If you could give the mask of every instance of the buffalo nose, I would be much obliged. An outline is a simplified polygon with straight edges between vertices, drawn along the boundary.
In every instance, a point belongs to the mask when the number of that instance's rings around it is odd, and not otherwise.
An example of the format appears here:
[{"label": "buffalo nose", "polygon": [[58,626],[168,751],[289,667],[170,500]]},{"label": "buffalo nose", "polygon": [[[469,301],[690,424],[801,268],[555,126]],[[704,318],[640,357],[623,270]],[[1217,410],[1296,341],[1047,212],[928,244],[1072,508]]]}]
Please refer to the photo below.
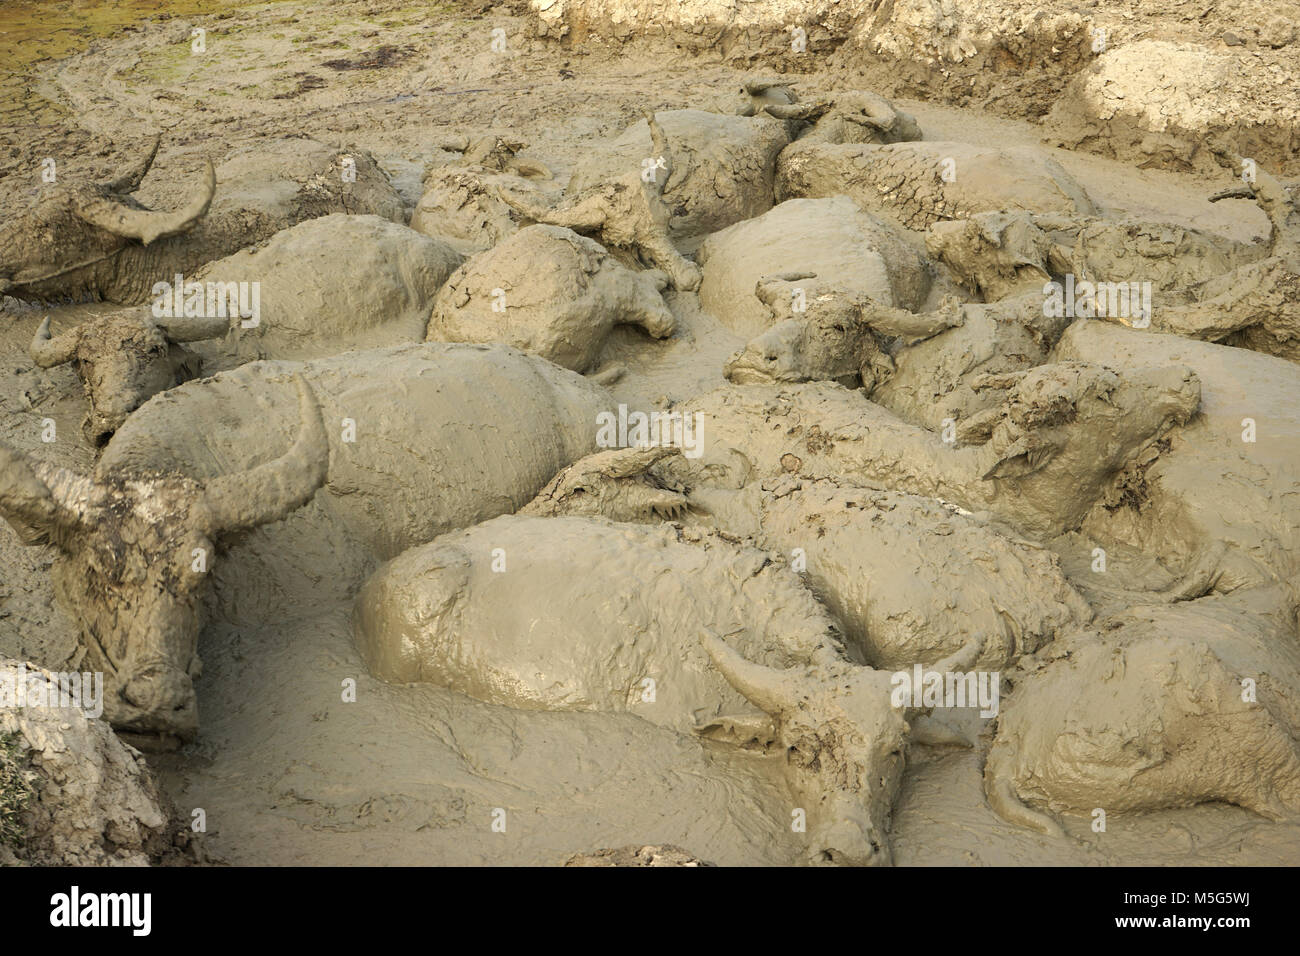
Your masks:
[{"label": "buffalo nose", "polygon": [[819,847],[813,855],[812,862],[816,864],[847,866],[889,866],[892,861],[892,854],[887,841],[878,835],[874,827],[849,820],[842,820],[821,830],[815,845]]},{"label": "buffalo nose", "polygon": [[[92,419],[87,421],[84,430],[87,437],[96,447],[103,447],[113,435],[122,422],[116,419],[112,419],[102,416],[96,416]],[[121,416],[123,421],[125,416]]]},{"label": "buffalo nose", "polygon": [[170,665],[158,664],[139,669],[122,687],[121,696],[129,703],[135,707],[164,719],[176,712],[192,709],[196,700],[192,682],[188,674]]}]

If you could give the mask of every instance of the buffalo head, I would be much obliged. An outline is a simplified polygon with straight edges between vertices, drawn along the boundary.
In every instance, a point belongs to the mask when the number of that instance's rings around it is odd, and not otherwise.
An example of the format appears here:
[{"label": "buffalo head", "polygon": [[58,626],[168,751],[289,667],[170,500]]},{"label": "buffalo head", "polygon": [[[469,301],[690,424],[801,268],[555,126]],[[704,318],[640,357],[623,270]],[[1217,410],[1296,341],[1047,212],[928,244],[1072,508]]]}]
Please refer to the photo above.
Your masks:
[{"label": "buffalo head", "polygon": [[52,338],[48,316],[41,324],[31,345],[29,353],[38,366],[48,369],[74,360],[90,405],[83,428],[87,438],[95,445],[103,444],[124,422],[129,414],[155,394],[181,384],[199,373],[199,358],[180,344],[221,336],[227,331],[227,319],[183,318],[156,320],[146,314],[134,311],[100,317]]},{"label": "buffalo head", "polygon": [[193,680],[198,671],[197,644],[207,572],[217,536],[280,520],[309,501],[327,478],[328,443],[316,398],[303,379],[298,380],[302,429],[286,455],[245,472],[201,482],[179,475],[88,477],[49,464],[32,462],[19,452],[0,444],[0,513],[28,544],[51,542],[63,552],[53,571],[56,593],[76,616],[91,669],[105,672],[105,717],[116,727],[137,736],[138,743],[171,747],[195,737],[199,723]]},{"label": "buffalo head", "polygon": [[36,300],[76,297],[92,290],[95,283],[76,279],[97,268],[111,268],[116,255],[133,243],[147,244],[188,231],[205,215],[215,192],[215,170],[207,161],[204,181],[182,208],[172,212],[150,210],[132,197],[151,166],[159,145],[157,137],[144,161],[118,178],[104,183],[83,182],[61,183],[44,187],[32,205],[0,222],[0,293]]},{"label": "buffalo head", "polygon": [[[887,833],[893,804],[902,777],[909,726],[905,718],[914,711],[891,705],[891,674],[838,659],[803,668],[780,670],[751,662],[715,634],[703,632],[700,641],[723,677],[743,696],[773,719],[775,737],[785,752],[791,788],[797,798],[805,801],[811,825],[812,862],[857,865],[888,865],[893,861]],[[940,673],[969,667],[980,647],[974,642],[934,666]]]}]

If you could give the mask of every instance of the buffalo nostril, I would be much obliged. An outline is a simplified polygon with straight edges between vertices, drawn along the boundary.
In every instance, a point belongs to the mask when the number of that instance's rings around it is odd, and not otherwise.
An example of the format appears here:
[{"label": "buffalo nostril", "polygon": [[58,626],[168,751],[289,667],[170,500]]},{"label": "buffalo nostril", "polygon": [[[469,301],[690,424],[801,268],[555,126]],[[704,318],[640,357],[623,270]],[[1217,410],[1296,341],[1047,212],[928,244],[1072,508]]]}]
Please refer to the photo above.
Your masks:
[{"label": "buffalo nostril", "polygon": [[136,708],[152,713],[172,713],[190,710],[194,705],[194,692],[193,685],[187,674],[171,667],[152,667],[138,673],[125,683],[120,692],[121,697]]}]

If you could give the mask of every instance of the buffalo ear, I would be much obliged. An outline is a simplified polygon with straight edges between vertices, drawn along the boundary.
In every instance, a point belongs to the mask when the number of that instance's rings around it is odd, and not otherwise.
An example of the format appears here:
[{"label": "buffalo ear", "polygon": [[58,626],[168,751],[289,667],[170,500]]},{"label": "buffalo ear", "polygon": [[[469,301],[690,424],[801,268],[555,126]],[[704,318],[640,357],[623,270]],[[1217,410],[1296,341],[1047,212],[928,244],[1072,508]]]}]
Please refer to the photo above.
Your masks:
[{"label": "buffalo ear", "polygon": [[1002,248],[1004,244],[1004,235],[1009,224],[1006,216],[988,216],[975,221],[981,238],[996,248]]},{"label": "buffalo ear", "polygon": [[1020,438],[1006,449],[998,461],[982,476],[984,480],[999,478],[1022,478],[1034,473],[1046,465],[1054,456],[1051,448],[1044,446],[1031,447],[1025,438]]},{"label": "buffalo ear", "polygon": [[769,716],[759,712],[717,716],[697,725],[692,729],[697,735],[708,739],[726,742],[743,747],[754,747],[766,749],[777,741],[775,721]]},{"label": "buffalo ear", "polygon": [[181,345],[172,343],[169,350],[169,359],[178,383],[183,383],[198,377],[202,370],[202,357]]},{"label": "buffalo ear", "polygon": [[1073,271],[1073,266],[1071,258],[1071,252],[1069,248],[1059,243],[1052,242],[1048,250],[1047,264],[1049,273],[1060,275],[1064,275]]}]

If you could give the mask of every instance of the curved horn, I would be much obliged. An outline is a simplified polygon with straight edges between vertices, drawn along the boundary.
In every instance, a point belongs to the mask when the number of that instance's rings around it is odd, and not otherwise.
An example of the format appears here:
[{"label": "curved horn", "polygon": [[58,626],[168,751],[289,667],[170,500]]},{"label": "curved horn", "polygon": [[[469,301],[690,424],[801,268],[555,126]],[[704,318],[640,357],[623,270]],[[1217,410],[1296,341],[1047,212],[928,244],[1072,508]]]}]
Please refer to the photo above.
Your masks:
[{"label": "curved horn", "polygon": [[57,508],[47,487],[38,477],[26,456],[0,442],[0,513],[14,528],[25,543],[34,544],[42,539],[42,533],[52,530],[57,522]]},{"label": "curved horn", "polygon": [[[1300,240],[1296,237],[1300,228],[1300,211],[1290,199],[1286,188],[1281,181],[1264,170],[1256,166],[1252,182],[1223,191],[1210,197],[1211,203],[1228,198],[1252,198],[1268,218],[1272,227],[1270,239],[1270,254],[1288,256],[1300,253]],[[1239,166],[1242,162],[1241,157],[1233,157]]]},{"label": "curved horn", "polygon": [[975,392],[994,389],[1008,389],[1013,387],[1028,376],[1028,371],[1022,370],[997,373],[983,373],[971,379],[969,386]]},{"label": "curved horn", "polygon": [[152,165],[160,146],[161,140],[161,133],[153,138],[151,149],[142,162],[119,177],[104,184],[106,189],[112,192],[125,193],[134,192],[139,186]]},{"label": "curved horn", "polygon": [[817,103],[766,104],[762,110],[774,118],[782,120],[814,120],[825,114],[831,105],[826,102],[815,102]]},{"label": "curved horn", "polygon": [[1257,204],[1269,219],[1273,230],[1270,239],[1270,251],[1272,255],[1292,256],[1300,254],[1300,209],[1291,201],[1286,188],[1280,181],[1265,171],[1257,169],[1254,184],[1255,197]]},{"label": "curved horn", "polygon": [[311,388],[300,374],[295,379],[299,394],[301,425],[298,437],[288,452],[279,458],[238,474],[223,476],[208,482],[202,498],[202,506],[206,513],[200,521],[209,534],[247,529],[281,519],[308,502],[328,476],[329,446],[319,405]]},{"label": "curved horn", "polygon": [[645,116],[650,130],[652,141],[652,152],[657,157],[662,157],[664,161],[664,177],[661,185],[657,175],[654,178],[657,192],[661,194],[666,190],[668,181],[671,177],[673,170],[673,162],[666,135],[658,122],[653,112],[647,112]]},{"label": "curved horn", "polygon": [[1213,194],[1207,200],[1212,203],[1227,199],[1255,199],[1255,190],[1250,185],[1241,185]]},{"label": "curved horn", "polygon": [[[498,183],[488,185],[488,190],[499,200],[524,217],[535,222],[547,222],[551,214],[550,206],[537,195],[534,187],[527,187],[536,195],[523,195],[521,191],[515,192]],[[593,218],[585,227],[594,228],[604,221]],[[574,225],[575,220],[566,219],[566,224],[571,228],[584,228]]]},{"label": "curved horn", "polygon": [[92,512],[91,495],[93,484],[92,479],[67,469],[43,462],[35,465],[35,473],[48,490],[53,501],[58,508],[60,518],[66,523],[83,523]]},{"label": "curved horn", "polygon": [[89,480],[68,470],[44,464],[35,465],[22,453],[0,442],[0,514],[9,522],[25,543],[32,544],[47,540],[50,532],[57,528],[74,526],[81,521],[88,508]]},{"label": "curved horn", "polygon": [[795,708],[800,697],[797,684],[790,673],[754,663],[745,658],[711,631],[703,630],[700,636],[701,644],[727,682],[753,704],[772,716],[778,716]]},{"label": "curved horn", "polygon": [[844,119],[857,125],[882,131],[886,131],[892,128],[896,120],[896,116],[886,114],[862,112],[858,113],[844,113]]},{"label": "curved horn", "polygon": [[[1286,203],[1286,191],[1281,182],[1266,171],[1256,166],[1252,181],[1216,194],[1210,198],[1211,202],[1226,198],[1251,198],[1257,200],[1267,213],[1273,207]],[[1243,162],[1241,157],[1233,156],[1237,165],[1241,166]]]},{"label": "curved horn", "polygon": [[56,339],[52,339],[50,332],[50,317],[46,316],[37,331],[29,349],[29,354],[39,367],[48,369],[69,361],[74,357],[80,336],[80,329],[76,328],[65,331]]},{"label": "curved horn", "polygon": [[645,473],[648,468],[665,458],[681,453],[680,447],[669,445],[653,445],[647,448],[632,447],[621,449],[615,449],[604,466],[607,476],[615,478],[632,478]]},{"label": "curved horn", "polygon": [[208,159],[205,163],[205,179],[200,192],[183,208],[174,212],[160,212],[130,205],[117,198],[95,197],[85,202],[73,211],[84,221],[121,237],[137,239],[147,245],[158,239],[182,233],[188,230],[206,214],[215,192],[215,170]]},{"label": "curved horn", "polygon": [[184,343],[222,337],[230,330],[230,319],[223,317],[163,317],[153,319],[154,323],[163,331],[169,340],[175,343]]}]

